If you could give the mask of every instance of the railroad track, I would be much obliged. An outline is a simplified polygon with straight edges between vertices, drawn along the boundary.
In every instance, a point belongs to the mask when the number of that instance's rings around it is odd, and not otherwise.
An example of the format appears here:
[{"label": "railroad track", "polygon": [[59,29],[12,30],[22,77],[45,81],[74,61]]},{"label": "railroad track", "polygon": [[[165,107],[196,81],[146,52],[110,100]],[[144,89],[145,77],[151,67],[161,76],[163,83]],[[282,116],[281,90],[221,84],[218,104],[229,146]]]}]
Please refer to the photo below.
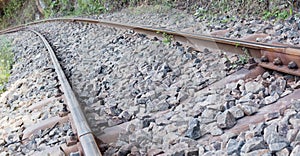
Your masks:
[{"label": "railroad track", "polygon": [[[259,75],[263,74],[267,69],[297,76],[300,76],[298,66],[300,63],[300,48],[295,46],[283,45],[274,45],[216,37],[201,35],[197,35],[180,32],[174,32],[169,30],[129,25],[105,21],[100,21],[91,19],[71,18],[57,18],[30,23],[1,31],[0,34],[5,34],[23,31],[29,31],[39,36],[47,48],[54,66],[71,115],[72,123],[85,155],[101,155],[94,134],[102,141],[108,144],[113,142],[117,142],[119,136],[124,129],[128,130],[128,126],[136,125],[136,119],[139,118],[139,114],[135,114],[124,121],[117,121],[116,123],[105,125],[103,130],[94,130],[100,127],[92,124],[87,113],[94,108],[81,110],[82,106],[79,103],[89,103],[88,93],[87,95],[81,96],[84,92],[78,91],[81,86],[74,83],[80,84],[76,79],[71,76],[77,73],[72,71],[73,67],[68,65],[68,61],[63,60],[66,58],[75,58],[83,63],[78,65],[85,67],[85,63],[92,59],[85,56],[83,52],[72,55],[64,54],[58,42],[51,42],[57,35],[43,30],[38,30],[38,26],[43,24],[52,27],[51,23],[61,25],[67,23],[66,27],[75,24],[88,30],[94,25],[101,25],[95,30],[101,30],[105,31],[100,35],[108,35],[104,36],[111,42],[101,45],[109,47],[112,45],[127,45],[119,40],[128,40],[130,46],[138,43],[130,39],[143,40],[147,35],[147,38],[153,38],[154,41],[168,37],[175,43],[174,48],[191,47],[185,50],[193,54],[191,58],[195,59],[193,55],[200,57],[205,61],[205,56],[213,53],[211,57],[218,57],[217,50],[247,55],[249,55],[257,60],[248,64],[248,69],[239,70],[228,76],[226,75],[218,76],[211,81],[207,80],[199,82],[198,87],[190,89],[194,96],[190,97],[183,92],[176,93],[174,103],[169,100],[169,105],[157,110],[153,108],[148,115],[140,116],[145,124],[143,128],[151,126],[150,123],[160,119],[163,115],[177,115],[172,112],[181,107],[194,98],[204,96],[214,95],[211,91],[222,90],[221,92],[226,92],[220,88],[225,88],[225,84],[231,84],[239,80],[238,85],[245,85],[245,81],[239,82],[243,79],[246,80],[250,78],[255,79]],[[237,134],[247,130],[249,124],[256,124],[265,120],[265,116],[274,111],[288,109],[285,102],[291,103],[287,99],[296,97],[298,91],[297,90],[287,96],[283,96],[278,102],[279,97],[272,101],[270,96],[271,102],[265,103],[260,106],[261,110],[251,111],[251,109],[258,109],[254,106],[249,104],[249,107],[239,106],[247,116],[236,117],[241,119],[234,121],[234,125],[227,125],[228,123],[219,124],[219,122],[207,121],[201,121],[208,124],[214,123],[218,125],[217,131],[213,134],[205,133],[202,137],[193,134],[195,129],[187,129],[186,133],[192,130],[192,134],[186,134],[187,137],[200,140],[209,144],[214,140],[220,140],[220,135],[223,134],[233,133]],[[117,113],[120,109],[118,104],[113,106],[114,110],[109,110],[113,116],[121,116]],[[172,70],[169,65],[164,65],[163,79]],[[138,105],[147,105],[140,97],[145,95],[137,95],[138,99],[134,99]],[[191,116],[197,117],[201,114],[205,114],[203,108],[199,107],[203,112],[191,112]],[[116,74],[105,67],[99,71]],[[110,36],[105,33],[106,29],[113,32],[116,31],[114,35]],[[101,101],[114,91],[111,91],[97,100]],[[199,126],[198,121],[192,119],[188,121]],[[229,111],[220,111],[225,113],[221,113],[226,119]],[[220,108],[209,107],[209,103],[206,108],[219,110]],[[220,71],[218,62],[214,70]],[[173,56],[165,52],[165,56],[171,57]],[[176,67],[177,63],[168,63]],[[70,82],[75,92],[74,94],[69,83]],[[76,70],[83,71],[88,69],[85,68]],[[88,89],[82,89],[93,91],[94,87]],[[282,89],[279,96],[286,91]],[[109,37],[115,37],[115,40],[110,40]],[[57,50],[62,54],[54,54]],[[212,61],[216,58],[211,58],[207,61]],[[126,118],[126,112],[121,118]],[[95,80],[104,82],[105,77],[101,80]],[[165,120],[160,124],[167,124]],[[142,76],[145,73],[139,70]],[[84,107],[88,107],[90,104],[85,104]],[[109,88],[104,83],[104,88]],[[102,91],[97,91],[97,96]],[[102,125],[102,120],[97,123]],[[63,71],[59,64],[63,65]],[[259,88],[255,94],[259,92],[261,88]],[[247,92],[252,89],[246,88]],[[96,102],[93,98],[91,103]],[[150,43],[144,41],[146,45]],[[133,86],[137,83],[133,81]],[[232,107],[228,105],[228,110]],[[93,125],[92,129],[88,125]],[[188,60],[190,56],[187,53]],[[88,47],[86,50],[91,51]],[[118,46],[122,50],[122,46]],[[140,48],[144,50],[148,48]],[[67,72],[67,76],[63,73]],[[201,99],[197,103],[201,103]],[[50,41],[49,44],[46,38]],[[84,43],[84,40],[79,41]],[[170,81],[168,86],[171,86]],[[193,61],[198,62],[202,60]],[[254,85],[252,88],[256,89]],[[114,98],[121,98],[116,96]],[[122,109],[128,111],[123,107]],[[77,101],[78,97],[80,102]],[[74,149],[80,149],[79,147]],[[42,33],[37,32],[42,31]],[[205,73],[200,74],[205,75]]]}]

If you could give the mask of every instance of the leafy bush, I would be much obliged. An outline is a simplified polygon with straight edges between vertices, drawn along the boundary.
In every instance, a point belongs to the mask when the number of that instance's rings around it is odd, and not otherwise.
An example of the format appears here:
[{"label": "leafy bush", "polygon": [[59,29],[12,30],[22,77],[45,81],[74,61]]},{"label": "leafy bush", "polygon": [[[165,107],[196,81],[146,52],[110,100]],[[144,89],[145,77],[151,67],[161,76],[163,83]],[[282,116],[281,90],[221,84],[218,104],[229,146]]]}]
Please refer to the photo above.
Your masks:
[{"label": "leafy bush", "polygon": [[265,11],[263,14],[263,19],[267,19],[274,18],[278,20],[283,20],[289,17],[290,16],[292,16],[292,12],[290,8],[290,11],[284,10],[280,10],[276,9],[272,11]]},{"label": "leafy bush", "polygon": [[55,15],[63,16],[70,15],[83,15],[87,14],[88,15],[101,13],[106,11],[105,7],[104,6],[104,1],[92,0],[77,0],[75,4],[75,2],[71,2],[67,0],[57,0],[53,1],[51,0],[47,0],[45,1],[47,6],[45,10],[44,11],[45,18],[52,17]]},{"label": "leafy bush", "polygon": [[[2,11],[3,11],[3,14],[0,19],[1,26],[0,27],[2,28],[7,27],[10,23],[6,21],[15,21],[17,20],[16,13],[17,12],[21,9],[22,5],[22,3],[26,0],[11,0],[6,4],[5,5]],[[19,24],[18,21],[17,23]]]},{"label": "leafy bush", "polygon": [[0,42],[0,93],[4,92],[5,91],[4,84],[7,82],[10,75],[10,71],[13,61],[13,55],[10,47],[11,47],[9,42],[7,40],[3,39],[1,39]]}]

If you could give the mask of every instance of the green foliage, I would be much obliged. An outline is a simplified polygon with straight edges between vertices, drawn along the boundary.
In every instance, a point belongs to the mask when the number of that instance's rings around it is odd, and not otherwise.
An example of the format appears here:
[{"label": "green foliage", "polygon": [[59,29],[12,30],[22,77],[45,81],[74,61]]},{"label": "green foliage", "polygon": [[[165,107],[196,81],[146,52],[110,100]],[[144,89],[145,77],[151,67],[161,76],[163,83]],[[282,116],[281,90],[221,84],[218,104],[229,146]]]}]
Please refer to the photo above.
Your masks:
[{"label": "green foliage", "polygon": [[89,15],[101,13],[106,11],[105,7],[104,6],[105,0],[97,1],[99,0],[77,0],[76,3],[72,3],[67,0],[53,0],[55,1],[50,0],[46,0],[47,7],[44,11],[44,14],[46,18],[52,17],[56,15],[66,16],[73,15]]},{"label": "green foliage", "polygon": [[171,45],[170,44],[173,39],[173,35],[170,35],[164,32],[162,34],[163,39],[162,40],[163,43],[167,45]]},{"label": "green foliage", "polygon": [[55,10],[56,6],[59,4],[58,1],[47,1],[46,4],[47,2],[48,6],[44,11],[44,14],[46,18],[48,18],[54,15],[56,11]]},{"label": "green foliage", "polygon": [[4,16],[8,18],[14,18],[15,12],[19,10],[17,9],[20,9],[22,5],[22,3],[25,1],[21,0],[13,0],[9,1],[9,3],[5,6],[4,11]]},{"label": "green foliage", "polygon": [[240,45],[240,43],[235,43],[235,47],[238,48]]},{"label": "green foliage", "polygon": [[263,14],[263,19],[267,20],[266,19],[274,18],[278,20],[283,20],[289,17],[290,16],[292,16],[293,12],[293,11],[290,7],[289,11],[285,10],[281,10],[275,9],[271,11],[265,11]]},{"label": "green foliage", "polygon": [[242,65],[247,64],[249,59],[250,59],[250,55],[248,49],[244,47],[242,47],[242,49],[244,53],[243,55],[239,55],[239,57],[237,58],[239,58],[235,63],[235,64]]},{"label": "green foliage", "polygon": [[3,15],[0,20],[1,24],[1,28],[3,28],[7,27],[10,23],[7,21],[13,20],[17,20],[18,18],[16,16],[16,12],[20,11],[22,6],[22,3],[26,0],[10,0],[5,6],[3,10]]},{"label": "green foliage", "polygon": [[99,1],[95,0],[78,0],[77,8],[75,8],[75,13],[76,15],[87,14],[95,14],[100,13],[105,11],[105,8]]},{"label": "green foliage", "polygon": [[194,14],[195,16],[201,19],[203,19],[206,15],[208,12],[208,11],[202,8],[198,8]]},{"label": "green foliage", "polygon": [[236,61],[232,61],[232,63],[228,58],[228,56],[226,59],[229,63],[230,64],[229,67],[231,69],[235,69],[240,66],[242,66],[248,63],[248,61],[250,57],[248,55],[245,54],[237,56],[238,58]]},{"label": "green foliage", "polygon": [[[243,54],[241,55],[236,56],[237,58],[232,61],[230,60],[226,54],[227,53],[222,53],[222,55],[226,60],[226,65],[229,70],[234,69],[235,69],[244,65],[248,63],[250,58],[250,53],[249,55],[248,49],[247,49],[243,47],[242,46]],[[236,45],[236,49],[237,48],[241,45],[237,43]]]},{"label": "green foliage", "polygon": [[10,75],[10,71],[13,61],[13,55],[10,47],[11,47],[10,43],[6,40],[5,39],[1,39],[0,42],[0,93],[4,92],[5,91],[4,84],[7,82]]}]

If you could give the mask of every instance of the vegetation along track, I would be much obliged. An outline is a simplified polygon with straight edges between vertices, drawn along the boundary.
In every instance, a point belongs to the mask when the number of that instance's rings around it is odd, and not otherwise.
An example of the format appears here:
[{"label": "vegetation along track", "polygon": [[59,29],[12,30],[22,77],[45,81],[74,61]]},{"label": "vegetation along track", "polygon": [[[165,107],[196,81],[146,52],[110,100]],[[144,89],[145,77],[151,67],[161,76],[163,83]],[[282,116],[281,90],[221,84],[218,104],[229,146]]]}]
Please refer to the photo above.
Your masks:
[{"label": "vegetation along track", "polygon": [[[77,135],[86,155],[94,155],[99,151],[92,133],[104,143],[100,146],[105,155],[116,152],[125,154],[137,152],[141,155],[154,153],[183,152],[174,150],[176,146],[186,147],[182,143],[184,139],[191,138],[190,142],[197,140],[202,144],[214,142],[212,146],[216,151],[222,146],[215,141],[222,139],[222,134],[233,134],[238,135],[247,129],[247,125],[262,122],[267,115],[267,121],[276,118],[273,111],[288,109],[288,105],[283,105],[284,100],[297,96],[297,87],[289,87],[296,90],[290,94],[291,90],[286,85],[296,77],[288,77],[286,81],[279,73],[264,72],[263,68],[269,69],[293,75],[300,76],[298,66],[300,62],[299,55],[300,48],[286,45],[273,45],[215,37],[189,34],[162,29],[128,25],[110,22],[76,18],[62,18],[35,22],[5,30],[0,33],[4,34],[26,30],[36,33],[44,42],[50,54],[58,76],[76,129]],[[249,61],[247,65],[248,69],[227,69],[226,62],[235,57],[230,54],[218,53],[219,50],[242,54],[245,58],[237,58],[236,63],[251,56],[259,59]],[[192,154],[201,152],[198,146],[189,144],[186,151]],[[161,127],[166,131],[165,137],[148,133],[153,129],[160,131]],[[38,31],[42,33],[50,42],[56,54],[57,59],[43,36]],[[242,152],[251,152],[252,149],[245,147]],[[67,77],[75,93],[73,94],[66,78]],[[66,77],[60,69],[58,60],[62,66]],[[112,147],[121,147],[118,152]],[[181,138],[180,142],[173,138]],[[195,146],[198,150],[194,150],[191,146]],[[89,121],[90,129],[85,120]],[[76,102],[76,95],[80,102]],[[81,113],[80,107],[84,108]],[[160,37],[163,42],[158,41]],[[223,102],[227,105],[219,104]],[[129,147],[128,142],[132,143]],[[165,134],[161,132],[157,134]]]}]

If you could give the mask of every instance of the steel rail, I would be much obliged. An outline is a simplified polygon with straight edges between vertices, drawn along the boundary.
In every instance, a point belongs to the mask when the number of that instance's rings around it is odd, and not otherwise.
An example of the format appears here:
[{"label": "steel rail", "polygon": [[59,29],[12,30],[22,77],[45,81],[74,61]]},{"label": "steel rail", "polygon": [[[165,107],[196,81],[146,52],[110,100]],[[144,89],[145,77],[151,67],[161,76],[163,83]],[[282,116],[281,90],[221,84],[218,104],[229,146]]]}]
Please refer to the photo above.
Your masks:
[{"label": "steel rail", "polygon": [[265,68],[282,72],[298,76],[300,76],[300,70],[297,68],[300,64],[300,47],[296,46],[286,45],[277,45],[240,40],[206,35],[194,34],[183,32],[176,32],[171,30],[158,28],[154,28],[145,26],[140,26],[125,24],[114,22],[102,20],[98,20],[86,18],[55,18],[53,19],[48,19],[32,22],[0,31],[0,34],[3,34],[17,31],[33,25],[49,22],[81,22],[97,24],[105,25],[106,26],[124,29],[130,29],[136,31],[136,32],[158,37],[163,38],[163,34],[171,35],[174,40],[183,43],[192,47],[196,50],[201,51],[205,47],[213,49],[223,50],[229,52],[241,54],[245,54],[245,49],[250,56],[257,58],[261,58],[262,62],[259,63],[259,65]]},{"label": "steel rail", "polygon": [[28,31],[32,32],[38,36],[40,37],[47,49],[54,65],[55,70],[58,76],[59,81],[63,89],[66,100],[67,103],[71,113],[72,119],[74,122],[78,137],[80,142],[83,149],[84,154],[87,156],[101,156],[101,153],[98,147],[94,137],[85,117],[83,112],[82,111],[79,103],[61,67],[52,48],[44,36],[38,32],[34,30],[30,29],[24,29],[24,31]]},{"label": "steel rail", "polygon": [[239,46],[250,47],[258,49],[272,49],[276,50],[278,48],[283,48],[300,49],[300,47],[296,46],[288,45],[277,45],[264,43],[248,41],[226,38],[222,37],[205,35],[201,34],[195,34],[184,32],[173,31],[169,29],[159,28],[155,28],[146,26],[142,26],[126,24],[115,22],[104,20],[98,20],[87,18],[55,18],[51,19],[45,19],[28,23],[13,27],[3,30],[0,31],[0,34],[16,31],[19,29],[25,28],[26,26],[30,26],[43,23],[52,22],[81,22],[99,24],[110,26],[118,28],[130,29],[138,31],[140,30],[158,33],[159,32],[164,32],[171,35],[191,38],[217,42],[218,43],[224,43],[236,46],[238,45]]}]

